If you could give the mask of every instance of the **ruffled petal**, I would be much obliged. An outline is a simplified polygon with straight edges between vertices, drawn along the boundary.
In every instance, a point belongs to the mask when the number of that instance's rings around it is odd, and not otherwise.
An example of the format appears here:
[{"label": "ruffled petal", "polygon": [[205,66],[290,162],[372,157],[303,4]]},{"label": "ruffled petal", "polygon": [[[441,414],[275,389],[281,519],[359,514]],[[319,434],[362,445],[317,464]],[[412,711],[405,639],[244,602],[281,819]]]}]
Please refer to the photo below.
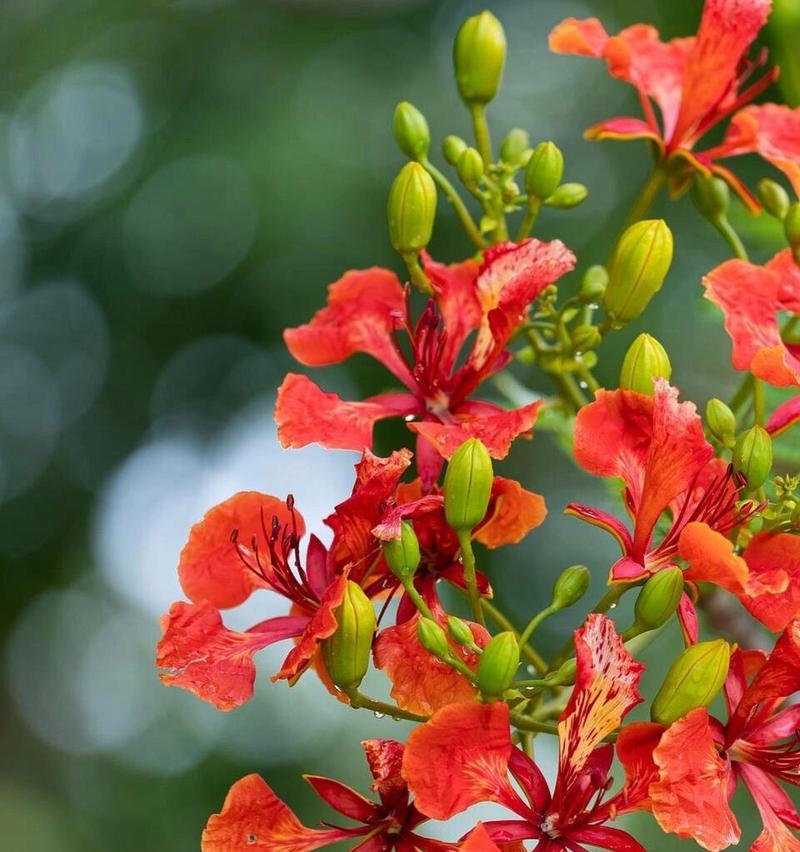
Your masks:
[{"label": "ruffled petal", "polygon": [[428,494],[412,502],[397,505],[383,516],[381,523],[375,526],[372,530],[373,535],[382,540],[387,541],[400,539],[402,532],[402,521],[407,518],[417,518],[425,514],[443,509],[444,499],[442,495],[434,494]]},{"label": "ruffled petal", "polygon": [[743,558],[735,554],[733,542],[704,523],[692,522],[683,529],[679,541],[679,555],[690,564],[685,574],[686,579],[698,582],[710,582],[738,596],[742,597],[746,595],[750,578],[748,566]]},{"label": "ruffled petal", "polygon": [[772,269],[737,259],[725,262],[710,272],[703,280],[706,290],[706,297],[721,309],[725,318],[725,328],[733,343],[732,363],[735,369],[752,371],[754,375],[775,386],[800,385],[800,362],[782,342],[777,317],[783,285],[782,278]]},{"label": "ruffled petal", "polygon": [[278,436],[282,446],[297,448],[316,442],[327,448],[361,451],[372,446],[372,432],[375,422],[388,417],[403,416],[417,412],[418,405],[414,397],[407,393],[384,394],[359,402],[344,402],[336,393],[325,393],[305,375],[289,373],[278,390],[275,411],[275,419],[278,429]]},{"label": "ruffled petal", "polygon": [[[386,628],[379,633],[374,646],[374,658],[376,667],[383,670],[392,683],[391,696],[402,709],[418,714],[429,715],[447,705],[470,701],[478,696],[478,691],[462,674],[433,656],[420,646],[415,630],[420,616],[416,616],[398,625]],[[477,655],[465,648],[451,642],[451,651],[474,671],[477,667]],[[477,646],[484,647],[490,638],[488,632],[479,625],[470,623],[470,627]],[[439,621],[444,622],[446,617],[442,613]]]},{"label": "ruffled petal", "polygon": [[555,27],[549,35],[549,49],[555,53],[579,55],[595,58],[601,58],[609,37],[600,20],[596,18],[580,19],[568,18]]},{"label": "ruffled petal", "polygon": [[781,309],[794,313],[800,313],[800,266],[795,260],[791,249],[786,249],[777,253],[771,260],[766,263],[766,268],[775,273],[781,279],[781,285],[778,292],[778,302]]},{"label": "ruffled petal", "polygon": [[735,96],[738,65],[769,15],[772,0],[706,0],[696,40],[686,60],[681,83],[682,97],[679,115],[671,137],[673,144],[679,140],[692,139],[700,128],[709,124],[709,115],[726,110]]},{"label": "ruffled petal", "polygon": [[644,809],[651,810],[649,794],[650,785],[658,776],[658,770],[653,757],[653,752],[659,743],[665,729],[662,725],[651,722],[638,722],[626,726],[621,730],[616,742],[616,755],[625,770],[626,779],[620,797],[624,810]]},{"label": "ruffled petal", "polygon": [[290,616],[273,618],[244,633],[225,628],[218,610],[206,600],[198,604],[176,602],[162,620],[163,635],[157,646],[156,666],[163,670],[159,676],[166,685],[185,688],[223,711],[229,711],[241,705],[252,697],[255,674],[254,653],[280,640],[300,636],[309,624],[309,616]]},{"label": "ruffled petal", "polygon": [[304,827],[289,807],[277,796],[260,776],[253,774],[241,779],[232,786],[226,798],[221,812],[211,816],[203,833],[201,844],[202,852],[248,852],[252,850],[267,850],[271,852],[308,852],[349,837],[349,833],[342,829],[315,829]]},{"label": "ruffled petal", "polygon": [[[265,530],[270,530],[273,517],[283,526],[292,524],[292,514],[283,500],[257,492],[241,492],[209,510],[200,522],[192,527],[186,544],[181,551],[178,572],[182,588],[189,599],[195,602],[206,600],[221,610],[243,603],[256,588],[271,588],[266,579],[257,576],[243,564],[232,538],[235,533],[237,541],[247,548],[253,539],[263,540]],[[305,529],[303,519],[295,509],[294,514],[298,537],[303,536]],[[268,577],[269,557],[265,547],[258,551]]]},{"label": "ruffled petal", "polygon": [[407,796],[407,787],[401,773],[404,746],[399,742],[387,739],[373,738],[361,742],[374,781],[370,788],[379,795],[383,803],[387,805],[395,802],[403,796]]},{"label": "ruffled petal", "polygon": [[503,702],[484,704],[472,702],[448,705],[437,712],[430,721],[415,729],[409,737],[403,760],[403,773],[418,809],[432,819],[445,820],[479,802],[496,802],[516,809],[521,808],[525,818],[531,813],[512,788],[508,776],[508,765],[513,747],[510,736],[508,706]]},{"label": "ruffled petal", "polygon": [[463,442],[474,436],[483,442],[491,456],[497,459],[506,458],[511,445],[516,438],[529,432],[536,420],[541,403],[537,401],[521,408],[504,411],[498,408],[497,413],[460,419],[451,424],[428,422],[409,423],[409,428],[428,440],[444,458],[449,459]]},{"label": "ruffled petal", "polygon": [[735,817],[728,804],[731,774],[730,764],[718,752],[711,728],[709,716],[704,707],[691,712],[668,728],[653,753],[655,762],[659,768],[659,779],[650,786],[653,813],[663,830],[683,838],[692,838],[705,849],[715,852],[739,841],[740,830]]},{"label": "ruffled petal", "polygon": [[517,481],[500,477],[494,477],[487,517],[475,531],[475,539],[491,549],[518,542],[544,521],[547,511],[544,498],[540,495],[526,490]]},{"label": "ruffled petal", "polygon": [[583,786],[583,772],[593,753],[605,737],[617,729],[630,709],[643,700],[638,691],[638,684],[645,667],[631,656],[616,632],[612,621],[602,614],[590,614],[584,626],[575,631],[575,645],[577,665],[576,681],[571,696],[558,724],[559,748],[559,773],[554,799],[564,806],[580,800],[577,790]]},{"label": "ruffled petal", "polygon": [[329,287],[327,306],[317,312],[309,323],[284,331],[284,338],[289,350],[296,359],[307,366],[321,366],[339,363],[357,352],[367,353],[382,363],[407,387],[414,388],[414,382],[409,370],[392,341],[392,331],[401,323],[405,313],[405,299],[403,289],[396,275],[388,270],[374,267],[366,270],[350,271]]},{"label": "ruffled petal", "polygon": [[311,663],[319,647],[319,643],[333,634],[338,626],[334,612],[342,602],[348,578],[345,574],[335,579],[322,598],[317,609],[299,637],[295,646],[287,656],[279,672],[272,677],[273,682],[283,678],[292,681],[305,671]]},{"label": "ruffled petal", "polygon": [[752,578],[751,591],[741,599],[744,606],[772,632],[782,631],[800,612],[800,537],[789,533],[772,534],[763,532],[754,537],[743,553],[743,558],[749,569]]}]

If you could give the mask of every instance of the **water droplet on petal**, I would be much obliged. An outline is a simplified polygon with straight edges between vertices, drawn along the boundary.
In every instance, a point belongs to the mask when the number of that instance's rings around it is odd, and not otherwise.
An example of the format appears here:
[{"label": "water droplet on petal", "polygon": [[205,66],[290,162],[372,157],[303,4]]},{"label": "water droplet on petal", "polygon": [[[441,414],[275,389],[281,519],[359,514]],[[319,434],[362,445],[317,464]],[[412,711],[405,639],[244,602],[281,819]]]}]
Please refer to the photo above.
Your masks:
[{"label": "water droplet on petal", "polygon": [[404,417],[405,422],[413,422],[415,418],[415,414],[409,414]]}]

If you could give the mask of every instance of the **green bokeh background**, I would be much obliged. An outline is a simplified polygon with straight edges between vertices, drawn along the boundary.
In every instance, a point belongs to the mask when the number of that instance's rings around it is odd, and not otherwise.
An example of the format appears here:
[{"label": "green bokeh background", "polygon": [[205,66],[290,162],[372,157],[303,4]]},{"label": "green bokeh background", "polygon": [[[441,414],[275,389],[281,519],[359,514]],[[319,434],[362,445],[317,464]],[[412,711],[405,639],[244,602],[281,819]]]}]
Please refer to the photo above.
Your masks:
[{"label": "green bokeh background", "polygon": [[[281,343],[281,329],[304,320],[324,302],[325,286],[348,268],[379,264],[400,269],[386,238],[384,206],[390,180],[402,161],[390,135],[393,104],[408,98],[426,113],[436,138],[469,130],[450,77],[450,43],[458,23],[482,4],[401,0],[162,0],[3,0],[0,9],[0,657],[0,847],[29,852],[194,851],[207,815],[218,808],[231,782],[259,770],[307,821],[329,817],[303,786],[300,772],[329,773],[367,788],[358,742],[363,736],[405,736],[406,727],[334,704],[311,675],[293,690],[268,683],[279,653],[265,652],[254,702],[225,718],[182,691],[162,688],[151,665],[159,615],[180,594],[173,568],[188,527],[211,504],[242,488],[294,494],[312,527],[348,492],[351,453],[279,452],[270,418],[274,390],[292,363]],[[639,20],[653,22],[665,37],[693,32],[700,14],[700,0],[512,0],[489,5],[507,27],[510,52],[503,92],[489,111],[496,139],[514,125],[527,128],[535,141],[553,138],[565,152],[567,179],[587,183],[591,198],[574,212],[545,211],[536,235],[564,239],[584,265],[602,260],[649,166],[643,145],[585,142],[580,131],[601,118],[636,108],[634,94],[593,62],[549,55],[546,34],[565,15],[598,15],[611,31]],[[598,595],[615,552],[606,536],[560,514],[569,499],[617,508],[613,492],[575,469],[551,435],[542,434],[532,443],[520,442],[503,468],[548,498],[548,522],[517,547],[481,560],[494,581],[499,602],[519,622],[540,607],[557,573],[571,562],[589,563]],[[604,346],[597,375],[613,385],[621,353],[645,324],[671,351],[674,383],[699,404],[736,386],[719,317],[700,297],[699,276],[726,257],[726,246],[685,200],[658,207],[676,233],[676,259],[667,284],[645,317]],[[765,39],[784,64],[782,85],[769,95],[796,104],[800,95],[797,0],[782,0]],[[315,375],[326,388],[354,398],[384,389],[386,374],[364,359]],[[737,207],[732,217],[760,259],[780,246],[780,235],[767,217],[751,220]],[[445,204],[441,205],[432,251],[439,259],[456,260],[469,250]],[[647,689],[653,690],[679,639],[671,629],[645,651]],[[543,651],[554,650],[578,617],[569,612],[540,629]],[[649,849],[695,848],[654,833],[648,817],[637,823]],[[278,611],[274,602],[256,596],[241,625]],[[757,831],[750,804],[741,802],[746,841]],[[740,171],[751,184],[768,170],[744,159]],[[532,370],[517,376],[544,391],[548,380]],[[403,433],[381,428],[380,447],[386,451]],[[539,754],[552,773],[553,747],[543,743]],[[369,689],[386,690],[379,675]]]}]

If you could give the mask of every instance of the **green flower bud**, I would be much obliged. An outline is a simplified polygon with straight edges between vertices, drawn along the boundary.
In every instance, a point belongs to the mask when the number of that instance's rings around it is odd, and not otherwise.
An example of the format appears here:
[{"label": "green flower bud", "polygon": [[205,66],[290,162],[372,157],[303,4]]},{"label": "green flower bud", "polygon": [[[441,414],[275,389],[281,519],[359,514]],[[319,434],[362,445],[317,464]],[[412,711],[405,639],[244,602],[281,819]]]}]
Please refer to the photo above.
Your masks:
[{"label": "green flower bud", "polygon": [[726,445],[732,442],[734,438],[736,430],[736,417],[729,407],[721,400],[717,398],[712,398],[708,403],[706,409],[706,422],[711,433],[719,440]]},{"label": "green flower bud", "polygon": [[556,580],[553,589],[551,607],[559,610],[573,606],[584,596],[589,587],[591,577],[588,567],[581,565],[574,565],[565,569]]},{"label": "green flower bud", "polygon": [[766,482],[772,467],[773,457],[771,437],[765,429],[759,425],[755,425],[738,436],[733,451],[733,468],[745,476],[749,489],[755,489],[760,487]]},{"label": "green flower bud", "polygon": [[564,662],[556,671],[546,676],[545,680],[551,685],[565,685],[574,683],[577,672],[577,662],[575,657],[571,657]]},{"label": "green flower bud", "polygon": [[636,624],[643,630],[654,630],[665,624],[671,617],[676,610],[682,596],[684,583],[683,572],[680,568],[675,567],[667,569],[662,569],[649,578],[642,588],[637,598],[634,609]]},{"label": "green flower bud", "polygon": [[469,18],[461,25],[455,38],[453,56],[457,87],[461,98],[468,104],[486,104],[494,98],[500,86],[506,55],[506,40],[503,28],[498,19],[487,10],[477,15]]},{"label": "green flower bud", "polygon": [[470,645],[474,644],[474,637],[471,630],[465,621],[455,616],[449,616],[447,621],[448,625],[448,631],[452,639],[459,645]]},{"label": "green flower bud", "polygon": [[403,152],[412,160],[421,160],[427,155],[430,144],[430,135],[427,122],[423,114],[409,102],[403,101],[398,104],[394,113],[394,133],[396,141]]},{"label": "green flower bud", "polygon": [[588,197],[588,190],[585,185],[578,183],[565,183],[560,186],[548,197],[544,201],[545,205],[558,209],[571,209],[581,204]]},{"label": "green flower bud", "polygon": [[642,333],[634,341],[629,348],[624,358],[620,374],[620,387],[647,395],[652,396],[654,392],[653,378],[660,377],[668,380],[671,375],[671,365],[666,350],[655,338],[646,333]]},{"label": "green flower bud", "polygon": [[791,202],[788,194],[784,188],[779,184],[771,180],[765,178],[758,183],[757,194],[760,202],[766,211],[774,217],[782,221],[784,220],[788,212]]},{"label": "green flower bud", "polygon": [[390,570],[401,582],[405,582],[412,578],[420,562],[420,551],[418,539],[410,522],[401,521],[401,537],[395,540],[391,540],[383,542],[383,553]]},{"label": "green flower bud", "polygon": [[645,220],[632,225],[622,235],[614,253],[609,272],[609,281],[604,294],[604,305],[612,321],[626,323],[639,316],[662,285],[671,265],[673,250],[673,240],[671,232],[663,220]]},{"label": "green flower bud", "polygon": [[479,659],[476,675],[476,682],[481,692],[487,697],[498,697],[510,686],[513,681],[520,662],[520,652],[517,640],[513,632],[505,631],[494,636],[485,647]]},{"label": "green flower bud", "polygon": [[437,196],[434,181],[420,163],[410,162],[403,167],[394,181],[390,191],[387,211],[390,237],[393,248],[401,254],[418,252],[427,246],[431,238],[435,216]]},{"label": "green flower bud", "polygon": [[523,163],[530,154],[530,142],[528,133],[524,130],[519,128],[513,128],[502,141],[500,149],[500,156],[503,161],[511,165],[518,165]]},{"label": "green flower bud", "polygon": [[486,447],[477,438],[470,438],[456,450],[447,467],[444,482],[444,504],[446,520],[454,530],[470,530],[482,521],[487,511],[493,480],[492,462]]},{"label": "green flower bud", "polygon": [[354,688],[358,686],[368,670],[373,637],[376,627],[376,619],[373,606],[361,587],[353,581],[348,581],[342,603],[334,612],[338,627],[333,635],[322,641],[322,650],[325,667],[333,683],[342,689]]},{"label": "green flower bud", "polygon": [[663,725],[669,725],[695,709],[709,706],[724,684],[728,672],[730,657],[730,647],[726,641],[720,639],[691,645],[673,663],[664,681],[651,706],[651,719]]},{"label": "green flower bud", "polygon": [[784,229],[786,238],[789,244],[793,247],[800,244],[800,202],[796,202],[791,204],[786,214],[784,221]]},{"label": "green flower bud", "polygon": [[730,201],[730,192],[727,183],[720,178],[714,176],[707,178],[697,175],[693,183],[692,192],[693,200],[699,212],[711,222],[717,222],[726,216]]},{"label": "green flower bud", "polygon": [[581,283],[578,298],[582,303],[587,304],[599,303],[602,299],[608,282],[608,273],[604,265],[596,264],[588,268],[584,274]]},{"label": "green flower bud", "polygon": [[455,135],[449,135],[443,140],[442,147],[442,152],[445,159],[450,165],[455,166],[461,155],[468,147],[466,142],[461,138]]},{"label": "green flower bud", "polygon": [[525,174],[525,189],[528,195],[544,200],[550,198],[558,188],[563,176],[564,166],[563,156],[559,148],[550,140],[537,145],[528,163]]},{"label": "green flower bud", "polygon": [[589,351],[598,346],[602,340],[602,336],[596,326],[583,324],[574,328],[570,335],[570,339],[574,350],[581,353]]},{"label": "green flower bud", "polygon": [[450,652],[450,646],[445,632],[441,626],[431,619],[422,616],[417,623],[416,632],[419,643],[424,649],[434,656],[440,659],[446,658]]},{"label": "green flower bud", "polygon": [[475,148],[467,147],[462,153],[458,160],[456,167],[459,178],[466,187],[473,190],[478,184],[484,173],[484,163],[479,153]]}]

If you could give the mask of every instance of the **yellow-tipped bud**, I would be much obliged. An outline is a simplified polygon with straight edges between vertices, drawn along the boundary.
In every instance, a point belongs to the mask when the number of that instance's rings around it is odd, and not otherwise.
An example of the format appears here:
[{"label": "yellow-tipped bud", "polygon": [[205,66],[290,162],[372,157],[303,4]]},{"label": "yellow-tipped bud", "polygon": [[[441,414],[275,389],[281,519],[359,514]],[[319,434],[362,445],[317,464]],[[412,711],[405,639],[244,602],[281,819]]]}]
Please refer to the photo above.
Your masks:
[{"label": "yellow-tipped bud", "polygon": [[417,162],[410,162],[403,167],[393,183],[390,191],[387,211],[391,243],[394,249],[403,255],[418,252],[425,248],[431,240],[436,210],[437,194],[433,180],[424,168]]},{"label": "yellow-tipped bud", "polygon": [[427,122],[423,114],[409,102],[403,101],[398,104],[395,110],[393,123],[395,139],[403,152],[412,160],[421,160],[427,155],[430,144],[430,135]]},{"label": "yellow-tipped bud", "polygon": [[626,389],[652,396],[654,392],[653,380],[658,377],[669,380],[671,373],[671,364],[665,348],[653,337],[646,333],[642,333],[634,341],[629,348],[624,358],[620,374],[620,387]]},{"label": "yellow-tipped bud", "polygon": [[669,725],[695,709],[709,706],[724,684],[728,672],[730,657],[730,646],[722,639],[699,643],[688,647],[673,663],[664,681],[651,706],[651,719],[663,725]]},{"label": "yellow-tipped bud", "polygon": [[501,81],[506,55],[506,40],[504,30],[498,19],[487,10],[477,15],[469,18],[461,25],[455,38],[453,56],[456,81],[460,97],[468,104],[486,104],[496,96]]},{"label": "yellow-tipped bud", "polygon": [[456,450],[447,467],[444,482],[444,505],[447,522],[455,531],[471,530],[483,520],[487,510],[493,481],[493,471],[491,458],[485,446],[477,438],[470,438]]},{"label": "yellow-tipped bud", "polygon": [[520,657],[519,645],[515,636],[510,630],[498,634],[491,639],[484,649],[479,659],[476,676],[477,685],[482,693],[488,697],[498,697],[511,685],[519,665]]},{"label": "yellow-tipped bud", "polygon": [[322,641],[322,650],[325,667],[333,683],[342,689],[350,689],[358,686],[368,670],[373,637],[376,627],[376,619],[373,605],[360,586],[352,581],[348,581],[342,603],[335,611],[337,628],[333,635]]},{"label": "yellow-tipped bud", "polygon": [[406,521],[401,521],[401,534],[400,539],[385,541],[383,545],[383,551],[385,559],[392,573],[402,582],[406,582],[413,577],[420,562],[420,551],[418,539],[411,524]]},{"label": "yellow-tipped bud", "polygon": [[612,321],[626,323],[634,319],[642,313],[653,296],[660,290],[671,264],[673,252],[673,240],[671,231],[663,220],[645,220],[632,225],[623,234],[615,250],[609,272],[609,280],[604,295],[604,305]]}]

